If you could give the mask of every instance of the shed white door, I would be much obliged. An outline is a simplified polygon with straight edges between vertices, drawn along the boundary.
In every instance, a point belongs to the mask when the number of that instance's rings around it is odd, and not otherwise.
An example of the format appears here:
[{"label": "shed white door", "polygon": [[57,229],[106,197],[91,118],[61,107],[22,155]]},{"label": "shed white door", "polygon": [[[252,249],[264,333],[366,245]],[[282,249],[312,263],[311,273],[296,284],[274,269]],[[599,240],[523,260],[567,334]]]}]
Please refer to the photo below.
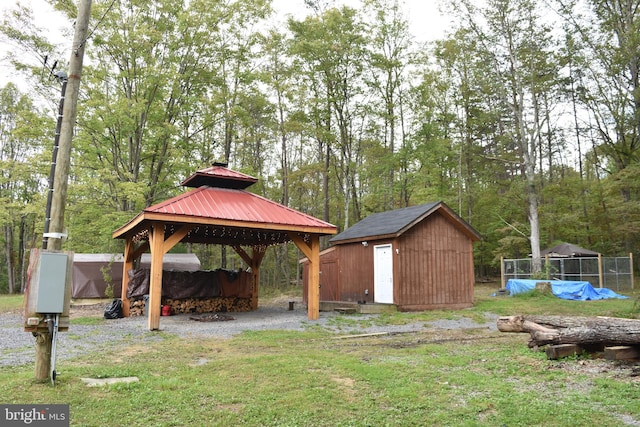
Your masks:
[{"label": "shed white door", "polygon": [[393,266],[392,247],[391,243],[386,245],[382,245],[374,246],[374,302],[381,303],[393,304]]}]

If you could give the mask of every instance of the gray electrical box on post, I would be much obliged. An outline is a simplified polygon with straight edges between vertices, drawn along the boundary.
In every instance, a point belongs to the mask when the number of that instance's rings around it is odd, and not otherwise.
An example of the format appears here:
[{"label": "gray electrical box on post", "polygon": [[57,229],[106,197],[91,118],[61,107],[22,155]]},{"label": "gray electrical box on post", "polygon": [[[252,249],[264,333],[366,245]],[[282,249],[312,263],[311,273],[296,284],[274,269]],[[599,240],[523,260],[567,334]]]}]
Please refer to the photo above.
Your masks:
[{"label": "gray electrical box on post", "polygon": [[[68,330],[73,256],[73,252],[51,251],[32,249],[29,258],[28,280],[25,295],[26,300],[24,317],[25,321],[25,332],[31,332],[37,336],[36,345],[36,378],[44,379],[42,370],[48,368],[52,384],[54,384],[56,376],[55,364],[58,332]],[[49,360],[45,360],[48,356]]]},{"label": "gray electrical box on post", "polygon": [[71,298],[71,288],[73,264],[73,252],[65,251],[47,251],[33,248],[29,258],[29,268],[27,284],[25,295],[26,300],[24,316],[26,332],[44,332],[49,328],[46,319],[46,315],[60,315],[59,330],[67,331],[69,324],[69,313]]},{"label": "gray electrical box on post", "polygon": [[40,268],[38,278],[39,283],[37,288],[38,292],[36,306],[36,312],[41,313],[63,313],[65,300],[65,291],[67,280],[67,269],[68,257],[66,253],[48,252],[40,252]]}]

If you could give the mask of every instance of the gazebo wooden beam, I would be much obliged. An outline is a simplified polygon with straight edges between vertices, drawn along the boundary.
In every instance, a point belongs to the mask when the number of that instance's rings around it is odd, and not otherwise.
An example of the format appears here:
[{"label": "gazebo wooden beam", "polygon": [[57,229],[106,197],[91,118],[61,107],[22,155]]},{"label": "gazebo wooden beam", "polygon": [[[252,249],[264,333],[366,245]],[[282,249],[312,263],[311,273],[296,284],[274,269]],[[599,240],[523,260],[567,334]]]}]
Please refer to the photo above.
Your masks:
[{"label": "gazebo wooden beam", "polygon": [[260,246],[253,246],[252,253],[250,256],[241,246],[234,245],[232,247],[238,254],[251,268],[251,305],[253,310],[258,309],[259,285],[259,271],[261,263],[266,253],[266,247]]},{"label": "gazebo wooden beam", "polygon": [[164,213],[142,212],[129,223],[112,233],[112,237],[119,238],[129,234],[134,234],[142,228],[149,222],[170,222],[174,224],[195,224],[203,226],[230,227],[240,229],[247,229],[272,231],[288,233],[292,232],[318,234],[335,234],[335,227],[331,226],[324,227],[306,226],[297,226],[293,227],[286,224],[277,224],[260,222],[240,221],[231,219],[211,218],[205,218],[198,216],[183,215],[177,216],[171,216],[168,221],[168,215]]},{"label": "gazebo wooden beam", "polygon": [[151,262],[148,307],[144,307],[148,312],[148,330],[159,330],[161,304],[162,286],[163,260],[164,250],[164,223],[153,223],[149,232],[149,236],[151,252]]},{"label": "gazebo wooden beam", "polygon": [[165,224],[161,222],[154,222],[149,231],[149,241],[151,252],[150,284],[148,306],[148,326],[149,330],[159,330],[162,292],[163,256],[167,252],[184,238],[193,227],[192,225],[184,225],[165,240]]},{"label": "gazebo wooden beam", "polygon": [[137,259],[145,252],[149,249],[149,243],[145,242],[137,248],[135,247],[135,243],[132,238],[127,238],[125,242],[123,265],[122,282],[121,293],[120,297],[123,304],[123,314],[125,317],[129,317],[130,305],[130,301],[127,297],[128,287],[130,281],[128,272],[133,269],[135,260]]},{"label": "gazebo wooden beam", "polygon": [[290,232],[289,235],[291,239],[307,258],[309,262],[308,279],[308,293],[307,297],[308,309],[308,320],[318,320],[319,316],[320,284],[320,270],[319,266],[320,262],[320,250],[319,235],[315,234],[311,234],[309,244],[296,233]]},{"label": "gazebo wooden beam", "polygon": [[237,245],[233,245],[232,247],[236,253],[240,256],[247,265],[252,266],[253,262],[253,259],[246,252],[242,247]]},{"label": "gazebo wooden beam", "polygon": [[127,296],[129,281],[130,281],[128,273],[129,270],[133,269],[133,265],[135,258],[132,256],[135,251],[134,243],[132,239],[128,238],[125,242],[123,265],[122,283],[121,292],[121,299],[123,303],[123,316],[128,317],[130,308],[130,302]]},{"label": "gazebo wooden beam", "polygon": [[150,247],[149,242],[145,240],[138,248],[134,250],[131,256],[131,262],[133,262],[137,259],[141,257],[142,254],[148,251],[149,251]]},{"label": "gazebo wooden beam", "polygon": [[163,253],[166,253],[174,247],[178,243],[194,228],[194,224],[187,224],[183,225],[176,231],[164,241],[164,245]]}]

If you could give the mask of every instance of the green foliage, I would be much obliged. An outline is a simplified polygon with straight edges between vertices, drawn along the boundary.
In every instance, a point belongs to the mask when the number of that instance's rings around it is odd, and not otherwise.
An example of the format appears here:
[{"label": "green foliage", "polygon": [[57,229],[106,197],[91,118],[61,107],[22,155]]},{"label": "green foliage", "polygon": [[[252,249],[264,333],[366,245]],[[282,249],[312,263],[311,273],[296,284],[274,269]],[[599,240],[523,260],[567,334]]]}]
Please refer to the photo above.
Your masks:
[{"label": "green foliage", "polygon": [[[632,370],[624,365],[580,355],[557,361],[547,361],[544,353],[530,350],[522,334],[508,334],[482,329],[462,331],[425,328],[409,333],[352,338],[348,336],[374,323],[379,325],[416,323],[473,316],[486,321],[484,314],[509,303],[513,312],[565,314],[564,310],[550,301],[488,297],[489,287],[476,290],[482,307],[453,312],[395,313],[364,322],[360,316],[335,316],[334,323],[325,328],[310,324],[306,331],[247,331],[231,339],[182,338],[156,332],[156,342],[141,344],[131,342],[93,354],[59,361],[56,387],[33,381],[33,366],[7,367],[0,370],[0,393],[6,403],[69,403],[73,424],[87,426],[126,425],[170,425],[262,425],[267,426],[402,425],[464,425],[589,425],[618,426],[622,417],[633,420],[640,418],[637,384],[631,380]],[[574,314],[609,314],[611,307],[621,302],[610,300],[595,303],[564,301]],[[140,381],[88,388],[79,378],[114,378],[136,376]],[[108,321],[83,318],[76,324],[100,324]]]},{"label": "green foliage", "polygon": [[21,93],[14,84],[10,83],[0,90],[0,227],[2,231],[0,238],[3,249],[3,267],[0,273],[0,290],[11,293],[20,292],[26,252],[34,240],[36,221],[43,221],[44,207],[41,196],[42,182],[46,176],[42,163],[43,141],[53,141],[45,138],[51,133],[44,130],[49,123],[47,119],[42,117],[39,110],[28,96]]},{"label": "green foliage", "polygon": [[[220,159],[261,179],[250,190],[337,225],[341,230],[374,212],[443,199],[484,237],[473,247],[477,272],[483,276],[496,274],[500,256],[520,258],[531,253],[531,222],[527,214],[529,193],[537,195],[541,246],[564,240],[610,255],[631,253],[640,239],[637,111],[639,103],[637,70],[639,17],[635,8],[622,9],[612,1],[591,2],[590,13],[578,14],[565,3],[552,15],[545,4],[528,0],[509,0],[479,5],[467,0],[447,4],[455,18],[448,34],[428,47],[414,42],[402,4],[391,0],[367,0],[357,7],[324,8],[322,2],[309,2],[313,14],[276,23],[268,1],[239,1],[127,0],[111,4],[94,2],[92,12],[101,22],[93,29],[83,72],[65,221],[69,236],[64,248],[79,252],[122,252],[122,243],[111,238],[112,233],[146,207],[183,192],[178,183],[192,173]],[[28,97],[9,84],[0,92],[0,220],[5,265],[0,268],[0,290],[17,289],[27,249],[39,244],[55,121],[51,114],[60,97],[58,83],[42,77],[44,57],[64,63],[58,49],[34,26],[33,11],[17,5],[0,30],[17,49],[7,54],[16,70],[28,76],[32,89]],[[297,251],[292,246],[270,250],[263,263],[261,286],[284,287],[297,275]],[[197,249],[206,268],[219,268],[224,254],[221,248]],[[77,9],[69,1],[55,4],[72,23]],[[551,15],[561,20],[553,33],[539,17]],[[229,251],[228,266],[242,266],[242,261]],[[588,120],[572,123],[568,116]]]},{"label": "green foliage", "polygon": [[24,295],[0,295],[0,313],[14,312],[18,312],[23,309],[24,303]]}]

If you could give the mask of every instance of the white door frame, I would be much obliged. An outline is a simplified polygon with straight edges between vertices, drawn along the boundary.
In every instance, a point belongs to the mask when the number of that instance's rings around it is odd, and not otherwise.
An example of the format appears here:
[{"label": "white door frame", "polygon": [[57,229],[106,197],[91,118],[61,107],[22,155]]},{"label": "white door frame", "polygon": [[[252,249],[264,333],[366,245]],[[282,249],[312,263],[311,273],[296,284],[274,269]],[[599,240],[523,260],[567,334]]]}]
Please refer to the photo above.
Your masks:
[{"label": "white door frame", "polygon": [[394,289],[393,282],[393,257],[392,244],[377,245],[374,246],[374,302],[378,303],[393,304],[394,300],[393,294]]}]

